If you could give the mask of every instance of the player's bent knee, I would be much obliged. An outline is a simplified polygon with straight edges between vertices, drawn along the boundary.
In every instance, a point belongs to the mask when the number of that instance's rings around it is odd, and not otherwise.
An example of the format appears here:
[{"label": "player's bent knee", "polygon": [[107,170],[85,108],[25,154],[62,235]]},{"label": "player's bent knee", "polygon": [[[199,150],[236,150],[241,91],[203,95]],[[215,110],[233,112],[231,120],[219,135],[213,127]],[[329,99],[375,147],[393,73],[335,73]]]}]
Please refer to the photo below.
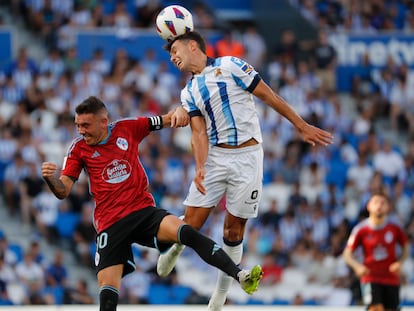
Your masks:
[{"label": "player's bent knee", "polygon": [[160,242],[167,243],[174,242],[178,242],[178,238],[177,234],[179,230],[179,229],[185,222],[176,216],[174,215],[169,215],[165,217],[164,217],[160,224],[157,236],[158,243]]}]

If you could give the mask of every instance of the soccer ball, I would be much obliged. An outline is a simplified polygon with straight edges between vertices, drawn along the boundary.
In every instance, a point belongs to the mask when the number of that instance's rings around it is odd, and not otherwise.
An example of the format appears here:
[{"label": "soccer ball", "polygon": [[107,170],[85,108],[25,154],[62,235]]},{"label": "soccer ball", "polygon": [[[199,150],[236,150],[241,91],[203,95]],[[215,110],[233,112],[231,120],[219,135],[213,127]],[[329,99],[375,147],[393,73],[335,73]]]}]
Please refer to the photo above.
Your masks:
[{"label": "soccer ball", "polygon": [[185,33],[193,31],[194,28],[192,14],[185,8],[181,6],[177,5],[171,5],[164,8],[158,15],[156,19],[156,28],[157,32],[161,38],[167,41],[171,41],[176,37]]}]

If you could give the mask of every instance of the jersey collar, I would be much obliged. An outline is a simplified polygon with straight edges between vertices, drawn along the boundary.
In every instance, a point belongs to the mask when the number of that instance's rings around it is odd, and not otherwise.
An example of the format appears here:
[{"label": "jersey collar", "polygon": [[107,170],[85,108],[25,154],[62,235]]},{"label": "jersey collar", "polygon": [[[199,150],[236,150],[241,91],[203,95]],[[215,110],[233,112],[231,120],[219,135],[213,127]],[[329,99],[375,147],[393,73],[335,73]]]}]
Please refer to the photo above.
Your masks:
[{"label": "jersey collar", "polygon": [[207,57],[206,66],[208,66],[212,65],[215,59],[210,57]]},{"label": "jersey collar", "polygon": [[112,127],[108,125],[107,127],[108,131],[107,137],[102,141],[98,143],[98,145],[102,145],[107,143],[108,140],[111,135]]},{"label": "jersey collar", "polygon": [[[203,68],[202,72],[206,67],[210,66],[214,63],[215,59],[207,56],[206,64],[205,68]],[[197,74],[192,73],[192,78]]]}]

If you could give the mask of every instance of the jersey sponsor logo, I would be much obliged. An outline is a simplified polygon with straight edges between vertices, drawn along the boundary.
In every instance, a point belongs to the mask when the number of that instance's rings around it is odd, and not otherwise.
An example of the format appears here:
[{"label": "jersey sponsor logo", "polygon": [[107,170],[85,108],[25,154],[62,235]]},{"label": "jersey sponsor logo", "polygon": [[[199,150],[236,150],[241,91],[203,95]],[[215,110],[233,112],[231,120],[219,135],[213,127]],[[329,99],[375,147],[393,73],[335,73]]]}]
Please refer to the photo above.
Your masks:
[{"label": "jersey sponsor logo", "polygon": [[121,137],[118,137],[116,143],[117,146],[122,150],[126,151],[128,148],[128,143],[126,139]]},{"label": "jersey sponsor logo", "polygon": [[102,179],[107,182],[113,184],[122,182],[129,178],[130,175],[132,170],[129,162],[125,160],[115,160],[105,167],[103,172],[102,173]]},{"label": "jersey sponsor logo", "polygon": [[375,247],[373,254],[374,254],[374,258],[376,261],[380,261],[385,260],[388,256],[387,249],[381,245],[377,245],[379,246]]}]

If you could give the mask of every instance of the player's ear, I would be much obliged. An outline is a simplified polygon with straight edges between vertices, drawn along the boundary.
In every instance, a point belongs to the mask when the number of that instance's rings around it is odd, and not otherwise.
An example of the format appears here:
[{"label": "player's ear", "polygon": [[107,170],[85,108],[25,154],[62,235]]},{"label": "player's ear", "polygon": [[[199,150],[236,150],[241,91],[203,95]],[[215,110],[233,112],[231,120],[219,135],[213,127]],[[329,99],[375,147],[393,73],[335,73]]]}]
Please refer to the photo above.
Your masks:
[{"label": "player's ear", "polygon": [[196,41],[194,40],[190,40],[189,43],[190,49],[191,51],[195,51],[196,50],[198,46]]},{"label": "player's ear", "polygon": [[106,124],[107,125],[109,121],[108,114],[106,113],[102,113],[100,116],[100,121],[103,127],[104,125],[106,128]]}]

